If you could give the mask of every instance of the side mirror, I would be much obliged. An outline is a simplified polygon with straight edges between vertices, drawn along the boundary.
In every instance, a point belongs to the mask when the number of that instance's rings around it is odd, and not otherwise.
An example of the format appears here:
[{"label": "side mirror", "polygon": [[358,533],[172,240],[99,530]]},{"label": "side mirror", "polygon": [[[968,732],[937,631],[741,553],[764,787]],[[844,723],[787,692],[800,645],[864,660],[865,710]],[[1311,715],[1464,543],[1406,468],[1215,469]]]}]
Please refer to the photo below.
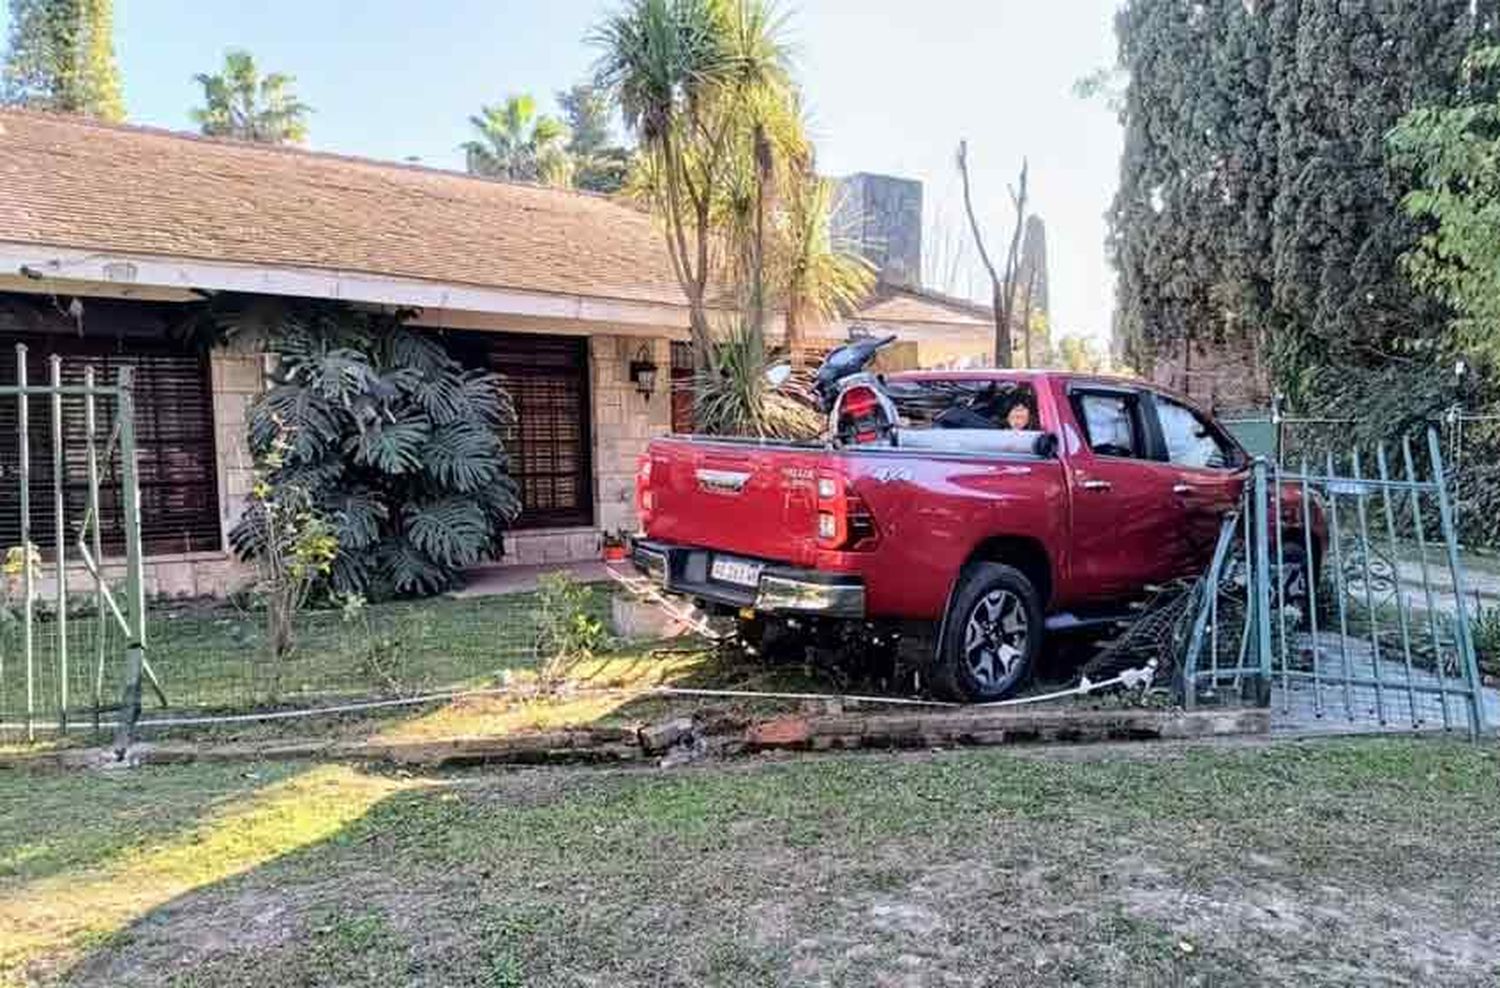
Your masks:
[{"label": "side mirror", "polygon": [[792,366],[788,363],[782,362],[769,366],[765,372],[765,379],[772,388],[779,388],[789,380],[792,374]]}]

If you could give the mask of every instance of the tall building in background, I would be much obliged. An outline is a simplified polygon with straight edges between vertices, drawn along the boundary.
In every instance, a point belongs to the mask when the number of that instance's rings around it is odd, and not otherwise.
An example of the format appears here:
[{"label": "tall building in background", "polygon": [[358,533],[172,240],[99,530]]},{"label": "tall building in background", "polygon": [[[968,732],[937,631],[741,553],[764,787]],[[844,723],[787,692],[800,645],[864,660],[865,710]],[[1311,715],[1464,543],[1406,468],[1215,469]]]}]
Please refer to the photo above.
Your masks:
[{"label": "tall building in background", "polygon": [[839,196],[833,223],[835,237],[859,251],[875,268],[881,285],[920,290],[922,270],[922,220],[923,190],[921,181],[868,173],[857,173],[839,180]]}]

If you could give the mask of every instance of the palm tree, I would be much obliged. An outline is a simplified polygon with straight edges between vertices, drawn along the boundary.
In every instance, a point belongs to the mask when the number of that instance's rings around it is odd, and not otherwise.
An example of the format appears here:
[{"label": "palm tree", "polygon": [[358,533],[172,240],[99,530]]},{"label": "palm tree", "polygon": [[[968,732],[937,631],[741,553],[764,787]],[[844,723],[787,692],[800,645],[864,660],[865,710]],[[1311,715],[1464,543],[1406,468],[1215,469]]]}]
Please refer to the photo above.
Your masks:
[{"label": "palm tree", "polygon": [[[644,192],[664,219],[668,249],[677,277],[687,299],[698,370],[707,370],[713,346],[705,302],[715,267],[725,260],[716,249],[725,217],[734,207],[725,205],[737,188],[739,203],[760,202],[760,191],[744,196],[746,188],[760,184],[757,135],[772,132],[772,109],[784,117],[795,117],[795,93],[789,77],[787,50],[781,39],[781,23],[763,0],[628,0],[623,10],[607,19],[591,37],[604,50],[596,69],[596,84],[613,95],[628,127],[639,136],[643,159],[634,187]],[[758,204],[740,217],[758,215],[763,208]]]},{"label": "palm tree", "polygon": [[480,114],[470,117],[470,122],[480,138],[463,143],[469,174],[522,181],[536,181],[555,186],[568,186],[572,184],[575,162],[568,150],[569,130],[561,120],[547,115],[537,115],[534,98],[527,94],[508,96],[503,104],[482,106]]},{"label": "palm tree", "polygon": [[260,74],[251,55],[244,50],[231,50],[226,53],[222,72],[214,75],[196,74],[194,79],[204,90],[204,106],[191,111],[192,119],[199,124],[203,134],[263,143],[301,143],[307,135],[306,118],[312,108],[297,99],[290,89],[295,77],[281,73]]},{"label": "palm tree", "polygon": [[875,269],[866,259],[838,240],[832,228],[834,216],[838,211],[836,182],[807,171],[796,176],[789,189],[773,256],[777,270],[775,280],[782,290],[786,316],[786,341],[795,361],[801,359],[802,327],[835,319],[855,309],[875,285]]}]

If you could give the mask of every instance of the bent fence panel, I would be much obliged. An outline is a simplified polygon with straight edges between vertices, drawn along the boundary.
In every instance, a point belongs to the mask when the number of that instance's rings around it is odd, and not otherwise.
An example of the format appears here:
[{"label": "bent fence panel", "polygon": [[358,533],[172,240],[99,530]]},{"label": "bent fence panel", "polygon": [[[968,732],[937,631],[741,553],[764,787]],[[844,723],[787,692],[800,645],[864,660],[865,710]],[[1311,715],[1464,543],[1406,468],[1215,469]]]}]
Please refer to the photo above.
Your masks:
[{"label": "bent fence panel", "polygon": [[1381,444],[1370,454],[1325,455],[1320,463],[1301,460],[1293,471],[1258,458],[1238,515],[1225,519],[1212,565],[1197,589],[1195,620],[1182,657],[1185,704],[1245,702],[1271,706],[1274,724],[1301,731],[1398,730],[1462,730],[1474,735],[1500,725],[1500,697],[1480,676],[1472,630],[1473,605],[1467,593],[1441,442],[1433,429],[1420,442],[1403,439],[1393,450]]}]

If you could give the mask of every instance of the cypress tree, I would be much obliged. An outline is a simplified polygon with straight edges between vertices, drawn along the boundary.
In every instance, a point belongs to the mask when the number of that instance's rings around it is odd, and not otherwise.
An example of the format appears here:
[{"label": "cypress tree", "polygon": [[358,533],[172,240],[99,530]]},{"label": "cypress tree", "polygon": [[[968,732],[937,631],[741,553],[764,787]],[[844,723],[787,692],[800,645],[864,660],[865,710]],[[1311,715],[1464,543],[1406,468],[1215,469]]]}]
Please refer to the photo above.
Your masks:
[{"label": "cypress tree", "polygon": [[10,0],[11,29],[4,70],[4,93],[6,102],[56,112],[81,114],[114,121],[124,118],[121,88],[113,47],[112,0]]},{"label": "cypress tree", "polygon": [[1194,5],[1171,0],[1131,0],[1117,17],[1121,65],[1130,74],[1121,116],[1127,133],[1120,189],[1111,214],[1111,242],[1120,275],[1118,329],[1128,352],[1149,355],[1188,338],[1266,343],[1277,384],[1306,408],[1331,403],[1365,372],[1382,375],[1447,323],[1440,304],[1413,291],[1397,263],[1418,233],[1398,205],[1409,184],[1388,165],[1385,135],[1413,104],[1439,105],[1452,97],[1464,51],[1493,30],[1495,0],[1433,0],[1395,5],[1335,0],[1208,0]]}]

